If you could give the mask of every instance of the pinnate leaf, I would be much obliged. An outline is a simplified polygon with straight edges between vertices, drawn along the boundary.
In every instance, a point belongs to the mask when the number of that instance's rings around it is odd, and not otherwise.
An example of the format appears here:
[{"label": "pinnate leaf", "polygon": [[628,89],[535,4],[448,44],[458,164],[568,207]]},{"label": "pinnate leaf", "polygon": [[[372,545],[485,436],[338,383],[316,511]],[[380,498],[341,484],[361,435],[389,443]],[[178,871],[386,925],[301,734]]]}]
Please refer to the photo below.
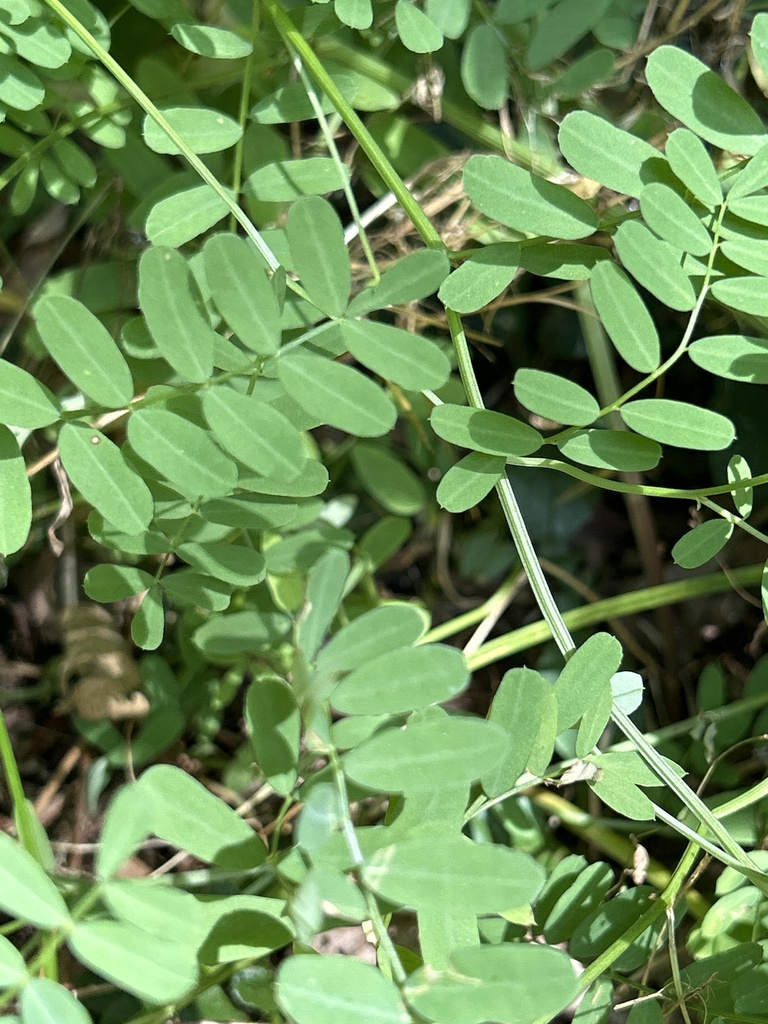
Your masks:
[{"label": "pinnate leaf", "polygon": [[420,53],[428,53],[439,49],[443,44],[443,34],[437,26],[427,15],[408,0],[397,0],[395,8],[395,22],[399,36],[404,46],[413,52]]},{"label": "pinnate leaf", "polygon": [[657,442],[643,436],[624,431],[595,428],[578,432],[558,444],[560,451],[573,461],[597,468],[617,470],[621,472],[642,472],[655,468],[661,457],[663,451]]},{"label": "pinnate leaf", "polygon": [[440,288],[439,297],[445,306],[460,313],[473,312],[484,307],[506,289],[514,278],[520,264],[520,247],[513,243],[495,243],[487,246],[464,261],[444,282]]},{"label": "pinnate leaf", "polygon": [[261,260],[249,243],[233,234],[221,233],[209,238],[203,249],[206,278],[216,307],[228,324],[244,344],[262,356],[276,353],[280,343],[280,312],[274,289],[267,276]]},{"label": "pinnate leaf", "polygon": [[351,451],[351,459],[358,479],[363,488],[387,511],[400,516],[414,516],[425,506],[426,494],[423,483],[403,459],[384,446],[365,442],[358,442]]},{"label": "pinnate leaf", "polygon": [[597,264],[592,272],[590,286],[593,301],[605,329],[622,358],[633,368],[643,373],[648,373],[656,369],[660,360],[660,342],[654,323],[641,297],[626,275],[611,261],[606,260]]},{"label": "pinnate leaf", "polygon": [[688,349],[689,356],[695,364],[709,372],[728,379],[747,383],[768,384],[768,343],[765,339],[734,335],[720,335],[698,339]]},{"label": "pinnate leaf", "polygon": [[[320,195],[341,189],[345,183],[335,162],[330,157],[308,157],[298,160],[289,160],[274,162],[257,169],[247,179],[246,185],[256,198],[262,201],[275,202],[291,201],[303,196]],[[345,167],[346,176],[348,181],[348,172]]]},{"label": "pinnate leaf", "polygon": [[477,505],[490,491],[505,473],[506,461],[503,456],[491,455],[480,452],[471,452],[448,470],[437,488],[437,500],[442,507],[451,512],[462,512]]},{"label": "pinnate leaf", "polygon": [[107,408],[120,408],[130,403],[134,393],[133,382],[129,368],[122,354],[104,326],[84,305],[67,295],[49,295],[36,302],[34,313],[38,330],[48,351],[71,381],[90,399]]},{"label": "pinnate leaf", "polygon": [[46,426],[57,421],[61,414],[59,402],[46,386],[35,379],[29,372],[3,359],[0,362],[0,422],[32,430]]},{"label": "pinnate leaf", "polygon": [[687,403],[665,399],[642,399],[629,402],[621,408],[622,418],[631,429],[662,444],[708,451],[720,450],[729,446],[735,437],[735,431],[731,421],[719,413]]},{"label": "pinnate leaf", "polygon": [[215,438],[221,447],[247,466],[267,476],[283,475],[288,479],[295,477],[302,469],[306,456],[301,435],[285,416],[276,409],[252,395],[248,396],[225,385],[208,388],[203,399],[203,411]]},{"label": "pinnate leaf", "polygon": [[541,434],[529,425],[504,414],[489,410],[446,404],[435,406],[430,415],[430,422],[437,435],[451,443],[476,451],[494,455],[528,456],[539,449],[543,442]]},{"label": "pinnate leaf", "polygon": [[148,527],[153,515],[153,500],[150,490],[142,478],[126,461],[119,447],[105,435],[96,429],[81,423],[66,423],[59,433],[59,447],[62,464],[73,483],[90,504],[100,512],[109,523],[128,534],[138,534]]},{"label": "pinnate leaf", "polygon": [[768,284],[765,277],[751,276],[727,278],[715,281],[711,288],[712,295],[720,301],[733,308],[750,314],[754,316],[768,316]]},{"label": "pinnate leaf", "polygon": [[654,182],[645,187],[640,196],[640,206],[643,217],[650,228],[662,238],[686,252],[701,256],[707,256],[713,245],[713,239],[694,211],[676,191],[665,184]]},{"label": "pinnate leaf", "polygon": [[488,110],[498,110],[506,101],[509,90],[509,76],[507,64],[507,53],[504,37],[496,26],[482,22],[472,27],[466,39],[462,50],[461,69],[461,78],[468,95],[480,106]]},{"label": "pinnate leaf", "polygon": [[665,154],[674,173],[698,200],[708,207],[713,208],[722,202],[722,188],[715,168],[706,148],[697,135],[686,129],[680,128],[672,132],[667,139]]},{"label": "pinnate leaf", "polygon": [[278,360],[278,376],[287,393],[304,409],[320,421],[355,435],[365,437],[381,436],[391,429],[396,419],[396,410],[389,396],[371,380],[353,368],[307,352],[292,352]]},{"label": "pinnate leaf", "polygon": [[435,250],[423,249],[408,254],[383,273],[377,285],[365,289],[356,295],[349,305],[347,314],[351,317],[361,316],[373,310],[406,303],[425,298],[435,292],[450,272],[450,267],[446,254]]},{"label": "pinnate leaf", "polygon": [[249,687],[246,696],[246,720],[257,763],[267,782],[279,793],[283,795],[290,793],[297,780],[297,768],[300,750],[301,728],[300,710],[293,691],[289,684],[279,676],[271,674],[259,674]]},{"label": "pinnate leaf", "polygon": [[15,436],[6,426],[0,424],[0,555],[9,555],[20,549],[27,542],[32,520],[32,509],[31,490],[24,459]]},{"label": "pinnate leaf", "polygon": [[699,524],[681,538],[674,546],[671,553],[674,561],[683,568],[690,569],[697,568],[716,556],[725,545],[732,534],[734,528],[732,523],[724,519],[716,519]]},{"label": "pinnate leaf", "polygon": [[33,1024],[91,1024],[92,1019],[85,1007],[69,989],[45,977],[33,977],[24,985],[19,998],[20,1017],[5,1017],[1,1019],[9,1024]]},{"label": "pinnate leaf", "polygon": [[599,407],[594,397],[582,387],[574,382],[554,374],[529,368],[522,368],[515,373],[514,388],[516,398],[523,406],[536,414],[566,425],[586,426],[595,420],[599,412]]},{"label": "pinnate leaf", "polygon": [[[161,110],[164,117],[186,145],[196,154],[204,154],[218,152],[229,148],[241,138],[242,128],[235,120],[218,110],[201,107],[175,107]],[[176,144],[149,114],[145,117],[143,133],[146,144],[154,152],[164,154],[178,154],[182,152]]]},{"label": "pinnate leaf", "polygon": [[378,1024],[410,1024],[411,1019],[393,982],[374,966],[348,956],[334,956],[298,955],[284,961],[278,972],[276,986],[276,1000],[283,1011],[297,1024],[318,1024],[331,1019],[337,1024],[360,1024],[361,1020],[374,1021]]},{"label": "pinnate leaf", "polygon": [[497,156],[473,155],[464,168],[464,186],[472,201],[482,212],[503,224],[521,231],[567,239],[577,239],[592,234],[597,226],[597,218],[589,205],[562,186],[551,183]]},{"label": "pinnate leaf", "polygon": [[762,122],[749,103],[697,58],[679,48],[665,45],[657,48],[648,58],[646,72],[648,83],[658,102],[674,117],[706,141],[731,152],[754,154],[768,141]]},{"label": "pinnate leaf", "polygon": [[696,296],[690,280],[681,265],[682,252],[665,241],[658,239],[645,225],[635,221],[628,221],[621,225],[615,235],[616,248],[623,264],[636,280],[670,308],[685,311],[693,309],[696,303]]},{"label": "pinnate leaf", "polygon": [[37,926],[44,929],[53,929],[68,925],[70,918],[66,905],[55,885],[33,858],[19,843],[4,832],[0,832],[0,906],[11,917]]},{"label": "pinnate leaf", "polygon": [[397,647],[406,646],[417,642],[427,626],[422,612],[415,606],[402,603],[384,605],[370,610],[351,622],[333,636],[319,656],[317,664],[318,672],[340,672],[353,670]]},{"label": "pinnate leaf", "polygon": [[445,384],[450,374],[450,364],[447,357],[433,341],[423,335],[405,331],[392,325],[366,320],[341,320],[335,325],[344,345],[359,362],[380,376],[393,381],[407,390],[421,391],[439,389]]},{"label": "pinnate leaf", "polygon": [[558,139],[562,153],[572,167],[586,177],[599,182],[617,192],[637,197],[650,179],[646,171],[656,162],[663,159],[660,153],[646,141],[619,128],[604,119],[586,111],[573,111],[565,117],[560,128]]},{"label": "pinnate leaf", "polygon": [[586,5],[577,0],[560,0],[538,25],[529,44],[526,56],[526,64],[533,71],[539,70],[560,57],[581,39],[595,26],[611,7],[611,0],[596,0]]},{"label": "pinnate leaf", "polygon": [[312,302],[330,316],[340,316],[347,307],[351,280],[351,267],[341,222],[331,204],[319,196],[308,196],[294,202],[289,212],[286,232],[296,270]]}]

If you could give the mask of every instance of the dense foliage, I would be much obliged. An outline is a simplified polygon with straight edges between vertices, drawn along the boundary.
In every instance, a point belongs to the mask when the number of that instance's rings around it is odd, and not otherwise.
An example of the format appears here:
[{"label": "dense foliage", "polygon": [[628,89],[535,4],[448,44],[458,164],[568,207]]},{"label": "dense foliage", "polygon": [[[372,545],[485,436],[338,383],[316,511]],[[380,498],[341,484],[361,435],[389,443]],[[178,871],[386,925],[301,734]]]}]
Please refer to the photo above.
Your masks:
[{"label": "dense foliage", "polygon": [[[96,824],[98,842],[86,849],[48,835],[13,730],[0,715],[0,745],[10,816],[0,844],[0,1020],[35,1024],[161,1024],[164,1020],[543,1024],[575,1003],[580,1024],[598,1024],[628,1006],[632,1024],[655,1024],[680,1011],[686,1020],[768,1020],[768,880],[759,740],[765,739],[768,671],[752,601],[768,616],[761,486],[768,483],[762,386],[768,384],[768,22],[758,3],[621,0],[130,0],[2,0],[0,14],[0,191],[3,204],[0,369],[0,534],[8,623],[23,606],[45,668],[30,685],[10,628],[0,698],[5,711],[34,702],[88,756],[78,810]],[[666,615],[670,605],[734,591],[750,644],[712,661],[698,630]],[[626,545],[599,538],[597,566],[578,538],[609,509],[626,514]],[[36,621],[27,583],[42,563],[56,583]],[[656,608],[641,632],[621,620]]]}]

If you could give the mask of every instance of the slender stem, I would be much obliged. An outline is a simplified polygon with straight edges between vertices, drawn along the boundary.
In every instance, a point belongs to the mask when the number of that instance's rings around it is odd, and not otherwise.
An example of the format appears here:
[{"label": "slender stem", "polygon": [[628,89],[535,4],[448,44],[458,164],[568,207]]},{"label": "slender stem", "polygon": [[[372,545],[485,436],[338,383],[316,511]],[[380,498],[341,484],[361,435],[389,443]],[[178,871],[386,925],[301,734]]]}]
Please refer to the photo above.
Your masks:
[{"label": "slender stem", "polygon": [[34,824],[31,818],[31,811],[25,795],[17,761],[14,752],[4,715],[0,709],[0,759],[2,763],[8,789],[11,796],[14,816],[17,827],[19,838],[23,846],[39,862]]},{"label": "slender stem", "polygon": [[[251,25],[251,38],[252,48],[251,52],[246,58],[242,78],[238,122],[242,130],[241,136],[235,146],[234,152],[232,176],[232,191],[235,197],[239,195],[242,182],[242,174],[244,154],[244,140],[249,111],[251,87],[255,61],[255,41],[258,35],[260,16],[260,8],[256,2],[253,6]],[[234,231],[235,217],[231,211],[230,216],[230,230]]]}]

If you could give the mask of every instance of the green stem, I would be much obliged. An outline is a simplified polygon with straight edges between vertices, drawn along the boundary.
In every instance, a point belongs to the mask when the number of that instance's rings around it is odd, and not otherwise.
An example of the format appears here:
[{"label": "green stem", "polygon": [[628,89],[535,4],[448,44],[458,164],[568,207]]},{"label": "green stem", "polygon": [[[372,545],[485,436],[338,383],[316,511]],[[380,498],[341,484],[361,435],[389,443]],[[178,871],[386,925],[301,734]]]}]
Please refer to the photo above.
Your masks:
[{"label": "green stem", "polygon": [[[717,573],[689,577],[685,579],[619,595],[569,610],[563,615],[568,628],[576,631],[605,622],[613,618],[619,618],[697,597],[730,590],[734,584],[741,586],[757,585],[762,581],[763,563],[733,570],[727,574]],[[467,664],[472,671],[519,653],[548,640],[551,634],[549,623],[543,619],[489,641],[468,657]],[[442,638],[456,632],[448,626],[460,622],[459,628],[465,628],[483,618],[478,607],[449,623],[438,626]]]},{"label": "green stem", "polygon": [[[249,111],[251,87],[255,61],[255,45],[251,52],[246,58],[242,78],[238,122],[242,130],[242,134],[235,147],[234,152],[232,178],[232,191],[235,196],[240,195],[244,154],[244,140]],[[251,26],[251,41],[253,45],[258,35],[260,16],[260,9],[257,3],[253,7]],[[230,230],[234,232],[235,220],[234,213],[230,213]]]}]

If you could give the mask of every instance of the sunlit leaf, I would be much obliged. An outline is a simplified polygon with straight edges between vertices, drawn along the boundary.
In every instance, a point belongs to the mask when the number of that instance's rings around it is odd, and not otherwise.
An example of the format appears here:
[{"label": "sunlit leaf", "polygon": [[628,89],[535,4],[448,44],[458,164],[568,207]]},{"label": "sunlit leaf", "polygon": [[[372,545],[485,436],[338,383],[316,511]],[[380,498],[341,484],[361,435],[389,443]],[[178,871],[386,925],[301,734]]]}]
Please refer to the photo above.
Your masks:
[{"label": "sunlit leaf", "polygon": [[347,312],[350,317],[361,316],[373,310],[407,303],[427,297],[436,291],[449,273],[450,265],[445,253],[436,250],[422,249],[408,254],[383,273],[378,284],[360,291],[350,302]]},{"label": "sunlit leaf", "polygon": [[726,334],[697,339],[688,350],[688,355],[694,363],[709,372],[728,379],[747,383],[768,384],[768,343],[765,339]]},{"label": "sunlit leaf", "polygon": [[[742,455],[734,455],[729,461],[727,469],[728,483],[735,483],[750,479],[753,475],[747,460]],[[751,514],[753,505],[753,490],[751,486],[739,487],[732,491],[732,498],[739,515],[746,518]]]},{"label": "sunlit leaf", "polygon": [[528,668],[514,668],[505,673],[494,697],[488,720],[504,729],[508,739],[505,757],[489,772],[482,777],[482,784],[487,796],[494,797],[512,788],[527,766],[537,738],[546,735],[551,740],[550,757],[556,736],[557,706],[553,686],[538,673]]},{"label": "sunlit leaf", "polygon": [[227,203],[207,184],[178,192],[159,201],[150,212],[145,225],[145,232],[149,240],[156,246],[178,247],[206,232],[221,220],[228,212]]},{"label": "sunlit leaf", "polygon": [[622,657],[622,650],[618,640],[606,633],[596,633],[587,639],[570,657],[555,684],[558,714],[558,733],[576,723],[606,688],[610,691],[610,679],[618,670]]},{"label": "sunlit leaf", "polygon": [[44,929],[54,929],[70,924],[69,910],[55,885],[29,853],[19,843],[4,832],[0,832],[0,906],[11,917],[37,926]]},{"label": "sunlit leaf", "polygon": [[70,990],[46,977],[31,977],[22,989],[19,999],[20,1018],[10,1017],[1,1019],[9,1024],[15,1024],[20,1020],[22,1024],[91,1024],[92,1019],[85,1007]]},{"label": "sunlit leaf", "polygon": [[[242,128],[237,122],[219,110],[202,107],[190,107],[169,107],[160,112],[190,149],[197,154],[204,154],[217,152],[230,148],[242,137]],[[154,152],[164,154],[178,154],[182,152],[151,116],[147,114],[144,121],[143,133],[146,144]]]},{"label": "sunlit leaf", "polygon": [[659,236],[684,251],[701,256],[707,256],[715,242],[694,211],[676,191],[668,186],[660,183],[651,183],[644,188],[640,196],[640,208],[646,224]]},{"label": "sunlit leaf", "polygon": [[325,200],[318,196],[308,196],[294,202],[289,212],[286,230],[295,268],[312,302],[330,316],[340,316],[347,306],[351,281],[350,259],[344,239],[343,227],[333,207]]},{"label": "sunlit leaf", "polygon": [[681,266],[682,253],[667,242],[659,239],[643,224],[637,221],[628,221],[621,224],[614,238],[617,250],[623,264],[636,280],[670,308],[685,311],[693,309],[696,303],[696,297],[691,281]]},{"label": "sunlit leaf", "polygon": [[611,260],[597,263],[590,277],[590,287],[593,301],[605,329],[622,358],[632,367],[642,373],[650,373],[660,364],[660,342],[654,323],[641,297],[626,275]]},{"label": "sunlit leaf", "polygon": [[577,432],[558,445],[559,450],[566,456],[576,462],[602,469],[611,469],[623,472],[642,472],[655,468],[660,460],[662,453],[661,445],[649,438],[626,431],[617,431],[596,428]]},{"label": "sunlit leaf", "polygon": [[232,234],[220,233],[209,239],[203,249],[206,278],[216,307],[244,344],[262,356],[276,353],[280,343],[280,312],[275,292],[258,255],[248,242]]},{"label": "sunlit leaf", "polygon": [[451,512],[462,512],[477,505],[490,491],[505,473],[506,463],[504,456],[490,455],[480,452],[471,452],[448,470],[440,482],[437,491],[437,500],[442,507]]},{"label": "sunlit leaf", "polygon": [[81,303],[66,295],[49,295],[39,300],[34,307],[37,328],[50,354],[69,378],[88,398],[108,408],[120,408],[130,403],[134,393],[132,376],[123,355],[101,322]]},{"label": "sunlit leaf", "polygon": [[587,111],[573,111],[565,117],[559,130],[558,141],[564,157],[575,170],[586,177],[599,182],[617,192],[637,197],[651,178],[646,173],[648,168],[653,166],[655,161],[663,161],[662,154],[644,140]]},{"label": "sunlit leaf", "polygon": [[646,72],[648,83],[658,102],[674,117],[706,141],[730,152],[754,154],[768,141],[762,122],[749,103],[704,64],[693,55],[673,46],[663,45],[655,49],[648,58]]},{"label": "sunlit leaf", "polygon": [[267,782],[280,794],[288,795],[296,783],[301,733],[301,719],[299,707],[292,689],[286,681],[277,675],[261,673],[250,685],[246,694],[246,721],[254,751],[256,761]]},{"label": "sunlit leaf", "polygon": [[139,300],[151,336],[164,359],[186,380],[201,383],[211,378],[213,370],[213,355],[216,343],[216,335],[201,310],[202,303],[199,290],[186,260],[176,250],[166,247],[153,247],[144,252],[139,263]]},{"label": "sunlit leaf", "polygon": [[348,624],[331,638],[327,645],[320,653],[317,664],[318,672],[339,672],[353,670],[397,647],[403,647],[417,642],[425,631],[426,625],[424,615],[416,606],[403,603],[383,605],[370,610]]},{"label": "sunlit leaf", "polygon": [[768,316],[768,283],[764,277],[745,277],[727,278],[715,281],[711,287],[711,294],[720,301],[733,308],[757,316]]},{"label": "sunlit leaf", "polygon": [[340,337],[344,345],[359,362],[382,377],[393,381],[407,390],[434,390],[443,387],[450,374],[450,362],[434,341],[416,332],[408,332],[389,324],[366,320],[340,320],[333,329]]},{"label": "sunlit leaf", "polygon": [[15,436],[6,426],[0,425],[0,555],[9,555],[20,549],[27,541],[32,521],[32,509],[31,490],[24,459]]},{"label": "sunlit leaf", "polygon": [[279,1007],[297,1024],[321,1024],[332,1019],[337,1024],[359,1024],[363,1020],[384,1024],[410,1024],[411,1018],[393,981],[375,967],[349,956],[318,956],[298,955],[284,961],[278,971],[276,983],[276,997]]},{"label": "sunlit leaf", "polygon": [[696,568],[706,563],[716,556],[725,545],[733,532],[733,524],[724,519],[714,519],[697,525],[680,539],[673,547],[671,553],[674,561],[683,568],[690,569]]},{"label": "sunlit leaf", "polygon": [[497,156],[473,155],[464,168],[464,186],[471,200],[483,213],[508,226],[526,232],[568,239],[578,239],[592,234],[597,226],[597,218],[589,205],[562,186],[551,183]]},{"label": "sunlit leaf", "polygon": [[621,415],[629,428],[663,444],[700,450],[719,450],[728,447],[734,439],[735,431],[730,420],[716,412],[687,403],[665,399],[641,399],[626,403],[621,409]]},{"label": "sunlit leaf", "polygon": [[505,290],[514,278],[520,264],[520,247],[513,243],[496,243],[485,247],[480,251],[469,256],[443,283],[438,295],[445,306],[460,313],[473,312],[484,307]]},{"label": "sunlit leaf", "polygon": [[254,171],[246,180],[246,187],[259,200],[273,202],[291,201],[302,196],[320,195],[336,191],[344,186],[341,173],[333,159],[326,157],[306,157],[300,160],[288,160],[271,163]]},{"label": "sunlit leaf", "polygon": [[530,903],[543,883],[544,872],[529,856],[497,844],[473,843],[462,836],[441,839],[438,844],[431,838],[407,839],[374,852],[363,870],[364,880],[373,890],[392,902],[426,910],[439,909],[447,905],[453,909],[479,914],[498,913]]},{"label": "sunlit leaf", "polygon": [[504,414],[489,410],[446,404],[435,406],[430,415],[430,422],[437,435],[453,444],[487,454],[525,456],[537,451],[543,442],[542,436],[529,425]]},{"label": "sunlit leaf", "polygon": [[323,422],[358,436],[367,437],[381,436],[391,429],[396,419],[396,410],[389,396],[371,380],[353,368],[311,353],[298,351],[280,358],[277,365],[279,378],[289,395],[303,408]]},{"label": "sunlit leaf", "polygon": [[178,554],[191,565],[223,582],[238,586],[253,586],[261,581],[265,574],[265,563],[263,555],[249,546],[235,543],[213,542],[203,543],[189,542],[181,545],[178,549]]},{"label": "sunlit leaf", "polygon": [[586,426],[595,420],[599,412],[599,405],[592,395],[575,382],[548,372],[523,367],[516,372],[513,383],[516,398],[523,406],[536,414],[566,425]]},{"label": "sunlit leaf", "polygon": [[428,53],[439,49],[443,44],[443,34],[437,26],[427,15],[408,0],[397,0],[395,8],[395,24],[402,43],[407,49],[417,53]]},{"label": "sunlit leaf", "polygon": [[469,677],[461,652],[454,648],[438,644],[429,644],[416,647],[406,647],[383,654],[354,671],[336,687],[331,696],[331,704],[336,710],[346,714],[365,715],[396,714],[444,702],[459,694],[467,685]]},{"label": "sunlit leaf", "polygon": [[539,70],[563,55],[590,31],[611,7],[611,0],[595,0],[587,5],[578,0],[560,0],[540,22],[533,34],[526,53],[526,64],[533,71]]},{"label": "sunlit leaf", "polygon": [[509,91],[509,75],[507,63],[507,49],[505,37],[495,25],[480,22],[472,27],[465,40],[462,51],[461,66],[461,78],[468,95],[480,106],[488,110],[498,110],[506,101]]},{"label": "sunlit leaf", "polygon": [[238,59],[249,55],[253,48],[250,42],[233,32],[226,29],[203,25],[184,24],[178,23],[171,28],[171,35],[187,50],[205,57],[219,59]]},{"label": "sunlit leaf", "polygon": [[57,421],[61,415],[60,403],[47,387],[22,368],[0,358],[0,422],[29,429],[35,429],[46,426]]},{"label": "sunlit leaf", "polygon": [[214,437],[223,448],[244,464],[268,476],[282,474],[289,480],[301,471],[306,457],[301,435],[282,414],[253,395],[248,396],[226,386],[210,387],[203,396],[203,410]]},{"label": "sunlit leaf", "polygon": [[715,168],[705,146],[694,132],[681,128],[672,132],[667,139],[665,153],[672,169],[675,174],[698,200],[710,208],[717,206],[722,202],[722,188]]}]

